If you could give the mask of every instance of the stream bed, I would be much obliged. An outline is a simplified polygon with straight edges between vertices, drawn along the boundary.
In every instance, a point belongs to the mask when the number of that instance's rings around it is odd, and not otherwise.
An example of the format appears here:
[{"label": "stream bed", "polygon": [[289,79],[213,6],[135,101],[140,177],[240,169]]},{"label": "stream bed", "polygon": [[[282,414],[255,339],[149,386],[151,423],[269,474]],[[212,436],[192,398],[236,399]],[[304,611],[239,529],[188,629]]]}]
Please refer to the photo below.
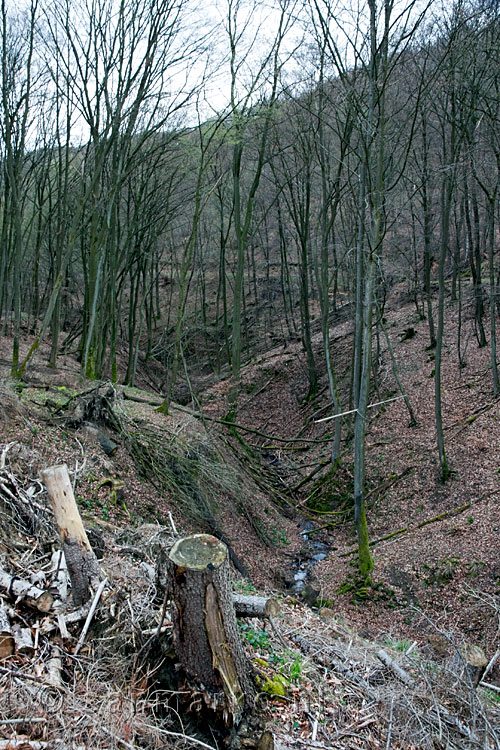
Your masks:
[{"label": "stream bed", "polygon": [[296,593],[301,593],[307,585],[307,580],[313,567],[319,562],[327,557],[330,549],[326,543],[310,538],[309,534],[314,527],[313,522],[307,521],[300,532],[301,537],[304,541],[304,545],[294,566],[295,571],[291,590]]}]

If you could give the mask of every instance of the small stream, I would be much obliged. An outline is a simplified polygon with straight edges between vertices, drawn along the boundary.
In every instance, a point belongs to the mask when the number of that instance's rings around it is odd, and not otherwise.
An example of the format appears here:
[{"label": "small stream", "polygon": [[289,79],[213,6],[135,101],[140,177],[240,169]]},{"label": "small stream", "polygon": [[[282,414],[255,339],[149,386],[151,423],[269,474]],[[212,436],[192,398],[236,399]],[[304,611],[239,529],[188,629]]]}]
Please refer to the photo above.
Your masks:
[{"label": "small stream", "polygon": [[296,593],[300,593],[306,585],[308,576],[315,564],[328,556],[329,550],[328,545],[323,542],[314,539],[310,539],[309,533],[314,527],[313,522],[307,521],[304,525],[300,534],[305,543],[298,560],[296,564],[296,571],[294,575],[294,582],[290,590]]}]

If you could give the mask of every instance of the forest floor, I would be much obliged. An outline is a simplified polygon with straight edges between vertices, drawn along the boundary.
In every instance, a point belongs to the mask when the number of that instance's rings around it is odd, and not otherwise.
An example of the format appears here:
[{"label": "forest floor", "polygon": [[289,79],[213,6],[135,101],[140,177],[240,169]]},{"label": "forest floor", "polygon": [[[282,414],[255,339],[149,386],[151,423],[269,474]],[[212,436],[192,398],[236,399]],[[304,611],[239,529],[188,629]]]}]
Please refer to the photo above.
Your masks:
[{"label": "forest floor", "polygon": [[[414,307],[394,302],[388,306],[385,325],[392,342],[398,371],[418,423],[412,428],[406,406],[398,391],[387,346],[381,337],[378,385],[371,402],[389,401],[373,409],[367,431],[366,469],[368,484],[368,523],[372,542],[393,534],[373,547],[374,579],[384,587],[365,601],[353,601],[352,591],[338,592],[353,576],[355,540],[352,518],[352,447],[344,454],[340,471],[322,483],[311,481],[296,496],[296,504],[317,527],[336,524],[314,536],[330,545],[331,553],[314,567],[312,582],[320,599],[332,601],[335,610],[367,637],[415,638],[420,642],[442,643],[440,632],[460,632],[465,638],[494,651],[500,641],[500,399],[493,399],[489,347],[478,348],[471,319],[463,322],[462,355],[466,366],[459,369],[456,336],[457,324],[455,306],[448,307],[443,357],[442,395],[445,442],[451,477],[444,485],[441,481],[436,443],[434,407],[434,353],[428,349],[428,324],[418,319]],[[308,405],[300,402],[307,389],[305,364],[298,352],[279,348],[244,369],[243,384],[249,394],[238,411],[238,421],[245,426],[282,438],[293,436],[323,441],[332,422],[314,422],[329,414],[325,373],[320,380],[320,398]],[[267,447],[265,457],[276,469],[285,488],[295,485],[304,473],[304,463],[312,467],[329,456],[330,443],[298,443],[300,453],[292,443]],[[348,375],[351,365],[351,322],[332,328],[332,354],[348,411]],[[204,394],[203,411],[220,417],[228,407],[223,397],[227,383],[219,383]],[[353,428],[348,415],[343,423],[343,435]],[[317,352],[321,352],[321,339],[316,337]],[[273,444],[260,439],[260,445]],[[410,339],[404,335],[411,328]]]},{"label": "forest floor", "polygon": [[[368,522],[373,545],[374,579],[380,586],[363,599],[354,595],[355,538],[352,517],[352,449],[348,440],[340,468],[333,476],[328,468],[332,423],[316,421],[331,413],[319,333],[314,341],[320,379],[319,396],[307,403],[307,375],[300,342],[277,347],[244,365],[235,429],[221,423],[228,411],[229,380],[196,380],[197,402],[185,407],[173,406],[168,417],[155,411],[162,397],[148,391],[146,377],[133,389],[117,388],[117,408],[129,425],[145,425],[165,431],[207,475],[214,511],[237,556],[250,573],[252,585],[242,581],[241,586],[284,595],[284,634],[309,627],[307,641],[321,651],[330,637],[358,647],[351,660],[379,678],[372,656],[380,646],[446,664],[463,641],[481,646],[489,660],[500,646],[500,446],[499,433],[500,401],[493,399],[488,347],[478,349],[471,319],[464,322],[462,332],[463,369],[458,366],[456,307],[448,306],[444,351],[442,392],[446,448],[452,475],[446,484],[441,483],[435,442],[433,352],[428,350],[427,324],[417,317],[414,306],[389,299],[385,325],[393,345],[399,373],[419,424],[414,428],[398,391],[385,341],[381,337],[377,388],[371,402],[386,402],[372,409],[367,434]],[[118,440],[117,452],[110,458],[103,452],[97,432],[91,428],[69,429],[59,421],[69,399],[93,386],[78,376],[78,364],[70,355],[60,360],[56,371],[44,366],[44,346],[22,382],[15,387],[8,375],[9,338],[1,338],[0,385],[3,389],[0,411],[0,444],[17,443],[8,449],[8,467],[23,485],[34,481],[43,466],[64,462],[76,472],[76,492],[84,517],[106,532],[153,523],[169,524],[169,512],[181,534],[203,529],[203,521],[193,517],[177,496],[153,485],[131,460],[125,441]],[[361,738],[337,747],[383,747],[392,717],[391,691],[386,692],[383,728],[371,721],[365,694],[346,700],[342,727],[353,726]],[[332,328],[332,350],[344,409],[348,410],[352,322],[340,322]],[[310,738],[319,734],[315,715],[301,707],[296,715],[278,700],[267,717]],[[293,591],[294,575],[303,564],[311,566],[308,579],[319,607],[310,610]],[[263,662],[283,645],[254,628],[252,646],[263,652]],[[305,531],[329,548],[329,556],[313,565]],[[294,661],[285,649],[279,658],[291,684]],[[309,686],[321,681],[321,662],[312,660]],[[490,684],[500,686],[499,660],[487,676]],[[213,445],[217,446],[210,468],[198,457],[209,456]],[[352,429],[351,415],[343,419],[344,438]],[[424,747],[417,741],[400,742],[392,747]],[[6,541],[0,537],[0,553],[9,551]],[[312,475],[322,461],[326,466]]]}]

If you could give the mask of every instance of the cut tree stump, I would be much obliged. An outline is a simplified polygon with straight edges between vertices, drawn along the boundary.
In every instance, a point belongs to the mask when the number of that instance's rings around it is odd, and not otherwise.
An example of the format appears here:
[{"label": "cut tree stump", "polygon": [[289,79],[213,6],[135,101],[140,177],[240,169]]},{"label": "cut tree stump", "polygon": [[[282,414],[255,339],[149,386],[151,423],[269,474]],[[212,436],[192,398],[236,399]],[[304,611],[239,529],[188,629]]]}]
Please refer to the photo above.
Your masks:
[{"label": "cut tree stump", "polygon": [[460,654],[463,661],[462,676],[470,680],[473,686],[476,687],[479,683],[488,664],[488,660],[484,652],[479,646],[467,642],[460,650]]},{"label": "cut tree stump", "polygon": [[250,665],[245,655],[239,634],[232,597],[229,559],[226,545],[216,538],[207,534],[197,534],[178,540],[170,550],[167,571],[167,586],[172,605],[172,616],[175,652],[183,668],[192,689],[203,696],[205,705],[228,727],[237,725],[242,717],[244,710],[252,705],[255,690]]},{"label": "cut tree stump", "polygon": [[48,468],[42,471],[40,476],[47,489],[58,528],[72,587],[72,595],[75,606],[79,606],[85,603],[90,598],[92,590],[96,590],[102,578],[102,573],[85,531],[74,496],[66,464]]}]

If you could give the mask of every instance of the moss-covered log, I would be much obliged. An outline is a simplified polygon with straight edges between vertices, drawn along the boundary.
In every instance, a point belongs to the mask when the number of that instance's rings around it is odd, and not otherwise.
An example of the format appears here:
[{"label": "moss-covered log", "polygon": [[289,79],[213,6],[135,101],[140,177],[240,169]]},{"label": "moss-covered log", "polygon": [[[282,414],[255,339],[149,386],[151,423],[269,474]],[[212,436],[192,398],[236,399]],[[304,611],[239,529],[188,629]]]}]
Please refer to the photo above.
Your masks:
[{"label": "moss-covered log", "polygon": [[206,706],[227,726],[238,725],[245,709],[253,703],[254,688],[250,665],[245,656],[238,630],[232,596],[227,548],[220,540],[208,534],[197,534],[178,540],[170,551],[167,575],[167,584],[171,601],[175,651],[192,689],[202,695]]}]

